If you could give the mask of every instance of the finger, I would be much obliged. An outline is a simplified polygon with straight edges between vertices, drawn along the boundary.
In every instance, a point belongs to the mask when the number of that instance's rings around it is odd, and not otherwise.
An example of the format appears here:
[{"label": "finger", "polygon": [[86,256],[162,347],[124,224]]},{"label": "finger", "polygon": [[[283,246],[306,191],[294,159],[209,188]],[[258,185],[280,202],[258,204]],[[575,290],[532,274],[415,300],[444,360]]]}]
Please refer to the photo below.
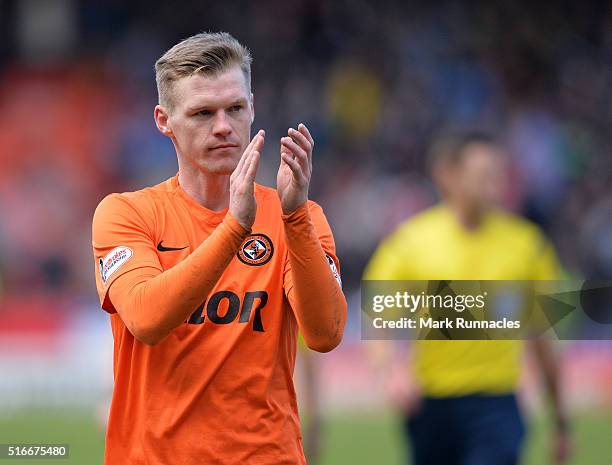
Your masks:
[{"label": "finger", "polygon": [[[265,131],[260,129],[252,139],[249,145],[245,151],[246,154],[247,150],[249,152],[244,162],[246,163],[248,159],[254,150],[258,150],[261,154],[261,148],[263,145],[263,140],[265,136]],[[244,168],[244,163],[243,164],[243,170]]]},{"label": "finger", "polygon": [[312,172],[312,158],[314,147],[314,140],[310,132],[306,126],[305,124],[301,123],[298,126],[298,130],[307,138],[310,143],[310,150],[308,153],[309,162],[309,166]]},{"label": "finger", "polygon": [[243,153],[235,170],[235,174],[239,175],[241,174],[246,161],[249,157],[253,149],[254,145],[258,142],[259,138],[265,136],[265,131],[260,129],[254,137],[253,137]]},{"label": "finger", "polygon": [[305,124],[301,123],[298,126],[298,130],[308,139],[310,143],[312,148],[314,148],[314,140],[310,132],[306,126]]},{"label": "finger", "polygon": [[249,166],[249,163],[253,153],[256,149],[255,147],[260,144],[261,144],[260,140],[263,136],[262,135],[263,131],[260,130],[253,139],[245,151],[239,163],[240,168],[237,172],[237,177],[240,178],[244,177]]},{"label": "finger", "polygon": [[240,158],[238,163],[233,173],[237,176],[241,175],[242,169],[246,160],[249,156],[251,151],[251,149],[255,140],[258,136],[256,135],[250,142],[247,146]]},{"label": "finger", "polygon": [[303,133],[300,132],[293,128],[289,128],[288,135],[307,153],[311,151],[312,147],[310,142]]},{"label": "finger", "polygon": [[282,152],[281,157],[282,161],[288,165],[292,172],[293,176],[296,181],[300,181],[302,176],[302,169],[300,165],[297,160],[293,159],[291,155],[286,152]]},{"label": "finger", "polygon": [[260,158],[260,152],[253,150],[250,161],[245,175],[244,182],[249,183],[250,187],[254,183],[257,171]]},{"label": "finger", "polygon": [[285,151],[289,152],[295,156],[304,170],[308,170],[309,166],[308,156],[306,152],[299,146],[294,142],[292,138],[288,137],[282,137],[281,140],[281,144]]},{"label": "finger", "polygon": [[249,155],[249,159],[245,160],[245,164],[243,167],[243,171],[246,175],[246,171],[248,171],[249,164],[254,152],[258,152],[258,157],[260,156],[265,140],[265,130],[260,130],[257,135],[254,139],[251,149],[251,153]]},{"label": "finger", "polygon": [[253,146],[253,150],[256,150],[261,154],[265,140],[265,131],[261,129],[258,133],[259,139],[255,140]]}]

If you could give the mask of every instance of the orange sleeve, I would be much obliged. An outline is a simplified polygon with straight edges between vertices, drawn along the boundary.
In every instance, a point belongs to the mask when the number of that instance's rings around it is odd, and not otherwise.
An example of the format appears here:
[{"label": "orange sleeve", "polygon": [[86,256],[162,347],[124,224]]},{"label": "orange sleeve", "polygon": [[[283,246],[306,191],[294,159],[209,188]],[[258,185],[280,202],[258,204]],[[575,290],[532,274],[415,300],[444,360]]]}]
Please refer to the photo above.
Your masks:
[{"label": "orange sleeve", "polygon": [[331,230],[320,206],[313,202],[309,201],[289,215],[283,215],[285,235],[288,248],[288,254],[284,276],[284,286],[286,294],[308,346],[316,350],[329,351],[340,342],[346,318],[347,307],[346,300],[342,291],[338,260],[335,254],[335,247]]},{"label": "orange sleeve", "polygon": [[[132,234],[121,239],[122,247],[133,249],[133,255],[111,273],[117,276],[103,276],[104,270],[98,272],[107,290],[108,308],[116,309],[124,323],[136,338],[148,342],[157,342],[182,323],[206,298],[232,259],[244,239],[251,232],[245,229],[228,213],[222,222],[205,241],[201,244],[185,259],[173,267],[162,272],[161,267],[128,265],[129,261],[140,263],[137,255],[147,238],[136,234]],[[95,215],[94,220],[94,240],[118,224],[103,223],[104,215]],[[149,246],[153,250],[153,241]],[[132,217],[131,222],[137,221]]]},{"label": "orange sleeve", "polygon": [[103,199],[98,206],[94,214],[92,228],[92,243],[95,262],[95,269],[96,285],[102,308],[110,313],[117,313],[108,296],[108,291],[113,282],[125,273],[137,269],[149,268],[151,272],[161,273],[163,269],[159,261],[155,245],[154,235],[151,225],[147,223],[142,213],[125,197],[118,194],[111,194]]}]

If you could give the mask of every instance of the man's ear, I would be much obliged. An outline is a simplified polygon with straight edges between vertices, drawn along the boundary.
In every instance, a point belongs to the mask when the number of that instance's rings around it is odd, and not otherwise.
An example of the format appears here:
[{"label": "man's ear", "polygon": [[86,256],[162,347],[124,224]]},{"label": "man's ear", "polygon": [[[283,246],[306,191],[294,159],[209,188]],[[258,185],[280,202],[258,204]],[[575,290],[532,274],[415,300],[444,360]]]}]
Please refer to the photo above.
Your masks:
[{"label": "man's ear", "polygon": [[254,96],[252,92],[250,95],[250,102],[251,120],[251,125],[254,121],[255,116],[254,105]]},{"label": "man's ear", "polygon": [[154,109],[154,117],[156,125],[159,131],[163,134],[168,137],[172,137],[173,133],[168,124],[169,117],[166,108],[158,104]]},{"label": "man's ear", "polygon": [[444,195],[448,193],[449,185],[452,179],[452,169],[451,164],[447,161],[437,161],[432,168],[432,179],[434,183],[440,192]]}]

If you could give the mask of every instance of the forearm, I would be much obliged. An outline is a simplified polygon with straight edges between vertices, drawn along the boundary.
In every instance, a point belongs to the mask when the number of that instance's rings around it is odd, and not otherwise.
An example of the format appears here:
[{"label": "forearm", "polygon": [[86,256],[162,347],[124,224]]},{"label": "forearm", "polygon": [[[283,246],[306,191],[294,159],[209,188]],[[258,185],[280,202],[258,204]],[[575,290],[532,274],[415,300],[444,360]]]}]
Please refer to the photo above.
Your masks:
[{"label": "forearm", "polygon": [[333,275],[309,214],[308,205],[304,204],[291,214],[283,216],[285,235],[288,248],[289,262],[291,270],[293,287],[289,291],[289,299],[307,344],[312,349],[321,352],[330,351],[340,343],[346,319],[347,306],[345,298],[338,283]]},{"label": "forearm", "polygon": [[560,374],[559,363],[548,341],[535,339],[531,341],[537,360],[542,372],[548,397],[552,405],[553,409],[555,424],[558,429],[566,429],[568,420],[562,395],[561,390]]},{"label": "forearm", "polygon": [[109,291],[111,301],[128,328],[137,339],[149,344],[155,344],[163,339],[175,328],[184,322],[189,316],[207,297],[234,256],[244,238],[249,232],[240,226],[237,221],[228,214],[224,220],[205,241],[196,248],[192,254],[172,268],[157,274],[146,271],[151,269],[135,270],[126,274],[113,283]]}]

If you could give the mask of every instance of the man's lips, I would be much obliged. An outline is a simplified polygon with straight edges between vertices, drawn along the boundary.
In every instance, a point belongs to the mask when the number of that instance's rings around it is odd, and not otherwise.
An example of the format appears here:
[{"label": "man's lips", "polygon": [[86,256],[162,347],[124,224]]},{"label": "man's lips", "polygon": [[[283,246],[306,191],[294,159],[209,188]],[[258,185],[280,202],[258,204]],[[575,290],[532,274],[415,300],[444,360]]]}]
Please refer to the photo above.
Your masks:
[{"label": "man's lips", "polygon": [[229,148],[235,148],[239,146],[236,144],[219,144],[219,145],[211,147],[211,150]]}]

